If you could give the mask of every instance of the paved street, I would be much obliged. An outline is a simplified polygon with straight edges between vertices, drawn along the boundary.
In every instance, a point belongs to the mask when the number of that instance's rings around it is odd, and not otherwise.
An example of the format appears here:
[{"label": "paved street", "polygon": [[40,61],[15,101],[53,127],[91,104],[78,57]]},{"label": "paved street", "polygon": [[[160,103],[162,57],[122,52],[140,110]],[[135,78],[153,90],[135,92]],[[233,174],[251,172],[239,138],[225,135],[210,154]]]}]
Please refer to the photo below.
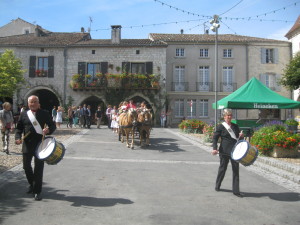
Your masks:
[{"label": "paved street", "polygon": [[7,225],[27,224],[34,225],[67,225],[71,224],[136,225],[201,225],[254,224],[277,225],[286,224],[295,225],[300,224],[300,195],[274,183],[240,166],[240,184],[241,192],[245,194],[245,198],[237,198],[231,192],[232,173],[230,164],[220,192],[213,190],[219,162],[218,157],[210,155],[207,147],[202,147],[177,134],[177,129],[169,129],[153,128],[151,136],[151,146],[142,148],[136,145],[134,150],[128,149],[124,143],[119,142],[117,136],[109,130],[105,128],[99,129],[83,130],[82,134],[74,136],[65,142],[67,149],[64,159],[56,166],[45,165],[44,179],[43,198],[41,202],[34,201],[31,196],[26,194],[27,181],[20,165],[0,176],[0,224]]}]

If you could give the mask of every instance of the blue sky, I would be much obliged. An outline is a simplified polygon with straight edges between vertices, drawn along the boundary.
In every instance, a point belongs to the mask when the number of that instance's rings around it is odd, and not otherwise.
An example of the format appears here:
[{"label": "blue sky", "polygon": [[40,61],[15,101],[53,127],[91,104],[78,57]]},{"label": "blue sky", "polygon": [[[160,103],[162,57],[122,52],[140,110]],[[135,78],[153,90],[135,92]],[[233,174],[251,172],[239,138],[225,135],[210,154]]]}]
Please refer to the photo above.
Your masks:
[{"label": "blue sky", "polygon": [[[234,34],[283,40],[287,40],[284,36],[293,25],[300,14],[300,0],[213,0],[209,1],[205,0],[48,0],[0,0],[0,27],[19,17],[31,23],[37,24],[48,30],[56,32],[80,32],[80,28],[83,27],[87,30],[91,26],[91,34],[93,39],[109,39],[111,34],[110,29],[110,25],[122,25],[122,39],[143,38],[147,38],[149,33],[179,33],[182,28],[186,34],[204,34],[204,27],[209,28],[209,17],[215,14],[221,15],[221,20],[219,34]],[[89,22],[92,17],[92,23]]]}]

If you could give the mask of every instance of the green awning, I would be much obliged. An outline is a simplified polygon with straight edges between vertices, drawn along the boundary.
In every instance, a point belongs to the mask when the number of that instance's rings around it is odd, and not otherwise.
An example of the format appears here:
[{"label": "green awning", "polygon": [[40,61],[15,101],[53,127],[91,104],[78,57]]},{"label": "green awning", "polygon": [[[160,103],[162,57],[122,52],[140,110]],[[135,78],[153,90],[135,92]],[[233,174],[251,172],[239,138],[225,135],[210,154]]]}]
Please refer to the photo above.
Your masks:
[{"label": "green awning", "polygon": [[[300,102],[284,97],[278,94],[267,87],[254,77],[233,93],[222,99],[217,102],[217,108],[220,109],[228,108],[237,109],[287,109],[300,108]],[[215,103],[213,103],[213,108],[216,108]]]}]

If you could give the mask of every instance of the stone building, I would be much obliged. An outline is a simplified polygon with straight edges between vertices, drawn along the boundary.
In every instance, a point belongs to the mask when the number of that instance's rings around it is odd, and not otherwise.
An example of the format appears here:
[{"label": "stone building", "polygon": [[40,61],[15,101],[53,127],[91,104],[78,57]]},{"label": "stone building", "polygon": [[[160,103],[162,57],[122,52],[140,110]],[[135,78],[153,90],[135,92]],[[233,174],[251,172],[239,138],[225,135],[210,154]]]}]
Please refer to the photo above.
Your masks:
[{"label": "stone building", "polygon": [[[112,39],[93,40],[88,33],[67,33],[45,32],[39,27],[35,27],[35,32],[31,34],[9,36],[0,38],[0,53],[6,49],[10,49],[14,50],[16,57],[20,58],[23,64],[23,68],[27,70],[24,76],[27,84],[17,91],[14,97],[14,110],[21,104],[26,104],[26,100],[30,95],[34,94],[39,96],[41,100],[41,107],[50,111],[54,106],[63,105],[72,105],[76,106],[84,104],[90,104],[93,113],[100,104],[105,111],[108,104],[117,105],[122,101],[132,99],[136,102],[140,102],[145,101],[154,114],[160,111],[164,104],[162,79],[165,77],[166,52],[166,44],[160,41],[152,41],[148,39],[121,39],[121,26],[112,26]],[[131,79],[127,78],[127,83],[132,84],[130,86],[124,84],[110,86],[106,79],[95,85],[98,74],[107,74],[111,74],[115,77],[124,73],[131,74]],[[88,79],[79,87],[72,86],[72,78],[78,74]],[[151,86],[149,77],[154,76],[158,80],[158,84],[155,88]],[[142,79],[133,79],[136,74]],[[139,80],[144,81],[138,83]]]},{"label": "stone building", "polygon": [[[208,122],[214,120],[214,110],[212,106],[215,96],[215,76],[214,72],[215,64],[215,35],[205,34],[150,34],[148,39],[121,39],[121,26],[112,26],[111,33],[111,39],[92,39],[89,33],[82,32],[76,33],[61,33],[47,31],[36,25],[34,32],[12,36],[0,37],[0,52],[9,49],[14,50],[16,56],[22,60],[23,67],[28,70],[25,74],[26,84],[23,88],[17,91],[14,97],[14,109],[19,104],[24,104],[28,96],[35,94],[40,96],[43,108],[50,110],[57,105],[74,105],[91,104],[93,112],[99,104],[104,110],[108,104],[116,105],[123,100],[133,99],[137,102],[146,101],[149,108],[152,108],[158,123],[161,110],[167,110],[171,112],[168,121],[170,126],[175,126],[184,118],[196,118]],[[280,78],[284,68],[291,58],[291,42],[236,35],[218,35],[219,42],[218,53],[218,70],[217,91],[218,99],[225,97],[240,87],[253,77],[260,79],[265,85],[282,95],[291,98],[291,93],[284,88],[277,85],[276,81]],[[235,110],[236,118],[243,119],[258,119],[258,110]],[[286,110],[264,110],[263,114],[269,118],[286,119],[290,112]],[[153,86],[150,77],[154,75],[158,78],[159,85]],[[138,74],[140,76],[132,77],[122,76],[126,74]],[[115,83],[111,84],[109,77],[112,77]],[[103,74],[113,74],[104,78]],[[19,20],[17,27],[24,22]]]},{"label": "stone building", "polygon": [[[158,34],[154,33],[150,35],[150,39],[154,41],[163,41],[168,44],[167,51],[166,78],[167,82],[168,106],[174,114],[172,120],[174,124],[178,124],[183,118],[198,118],[207,122],[214,120],[214,110],[211,104],[215,102],[215,35],[203,34],[204,35],[184,34]],[[286,97],[291,98],[291,93],[277,84],[277,80],[281,77],[285,65],[290,61],[291,55],[291,47],[290,42],[236,35],[218,35],[218,62],[217,93],[218,99],[222,99],[236,90],[253,77],[257,78],[267,86],[273,90]],[[258,119],[258,110],[237,110],[235,117],[241,119]],[[288,111],[284,110],[264,110],[264,115],[268,116],[268,118],[283,119],[287,117]],[[219,117],[222,115],[218,112]]]}]

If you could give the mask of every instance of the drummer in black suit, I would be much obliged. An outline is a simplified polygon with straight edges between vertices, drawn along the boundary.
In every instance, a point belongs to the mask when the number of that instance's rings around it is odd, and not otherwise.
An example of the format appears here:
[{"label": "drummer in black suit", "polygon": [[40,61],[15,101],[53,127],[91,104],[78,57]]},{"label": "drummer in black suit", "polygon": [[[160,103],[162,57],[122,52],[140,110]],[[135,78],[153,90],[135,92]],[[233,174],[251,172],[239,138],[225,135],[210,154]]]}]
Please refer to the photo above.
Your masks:
[{"label": "drummer in black suit", "polygon": [[[36,156],[35,152],[39,143],[42,141],[43,135],[51,134],[55,131],[56,127],[50,115],[47,111],[40,109],[39,98],[33,95],[28,98],[28,106],[29,110],[22,112],[18,121],[16,129],[15,140],[16,144],[20,144],[23,143],[22,147],[23,159],[23,168],[25,172],[29,185],[27,193],[34,194],[34,199],[38,201],[42,199],[41,195],[42,189],[43,173],[44,165],[44,161],[39,160]],[[31,165],[31,161],[34,156],[34,171]],[[24,134],[23,140],[22,138],[22,134]]]},{"label": "drummer in black suit", "polygon": [[[214,133],[213,140],[213,146],[212,155],[217,155],[219,152],[220,164],[216,181],[215,191],[220,191],[221,184],[224,178],[227,168],[230,159],[233,173],[233,180],[232,187],[234,196],[242,197],[244,196],[240,193],[239,186],[239,163],[235,161],[231,158],[231,153],[235,145],[239,139],[243,137],[243,133],[239,129],[238,125],[231,123],[232,117],[232,113],[231,109],[224,109],[223,115],[224,117],[224,122],[218,125]],[[221,142],[218,151],[217,145],[219,138],[221,138]]]}]

